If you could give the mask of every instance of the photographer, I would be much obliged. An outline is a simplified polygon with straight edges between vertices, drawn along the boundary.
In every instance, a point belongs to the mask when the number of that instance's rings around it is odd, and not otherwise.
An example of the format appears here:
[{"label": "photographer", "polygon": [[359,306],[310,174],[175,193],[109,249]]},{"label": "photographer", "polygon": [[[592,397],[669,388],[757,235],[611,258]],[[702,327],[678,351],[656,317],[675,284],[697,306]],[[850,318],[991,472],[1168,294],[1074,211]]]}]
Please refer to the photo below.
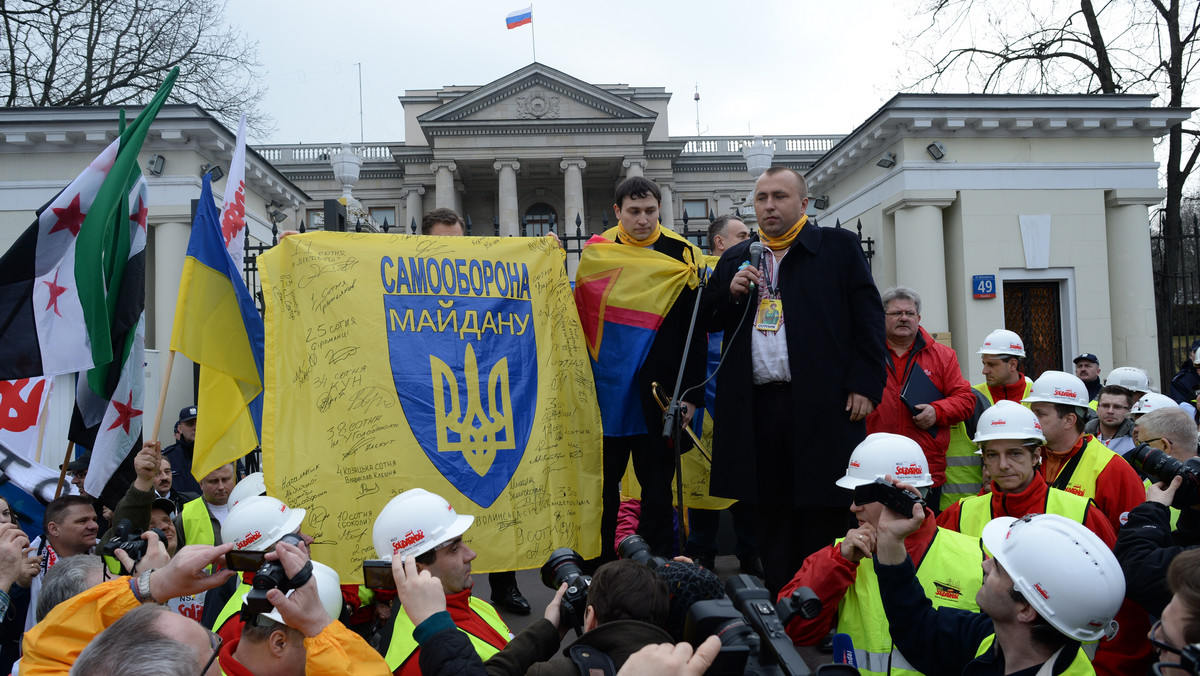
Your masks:
[{"label": "photographer", "polygon": [[953,608],[935,608],[923,592],[906,549],[906,537],[920,528],[926,515],[916,508],[907,518],[886,509],[879,522],[874,570],[878,576],[880,595],[894,642],[912,661],[913,669],[928,674],[1092,674],[1092,666],[1079,644],[1115,631],[1113,620],[1124,595],[1124,584],[1115,559],[1100,538],[1080,524],[1054,514],[1031,515],[1018,519],[1003,517],[990,522],[983,532],[983,542],[994,557],[983,561],[984,583],[976,596],[982,614]]},{"label": "photographer", "polygon": [[[632,560],[624,559],[602,565],[592,578],[584,618],[584,633],[563,656],[555,657],[563,631],[557,627],[562,588],[547,608],[545,619],[533,624],[482,665],[489,676],[518,676],[522,674],[541,676],[575,676],[582,668],[575,660],[577,647],[586,647],[585,653],[602,660],[599,665],[588,661],[588,668],[604,668],[604,659],[611,660],[612,673],[619,669],[631,655],[646,646],[673,641],[662,627],[667,622],[669,599],[666,584],[648,566]],[[399,596],[406,610],[418,624],[414,636],[421,644],[420,669],[426,676],[455,673],[480,676],[479,666],[462,632],[456,631],[448,613],[440,610],[435,586],[425,570],[419,573],[413,564],[406,561],[404,565],[393,565]]]},{"label": "photographer", "polygon": [[[858,526],[850,530],[844,539],[809,556],[798,573],[779,595],[782,600],[799,587],[810,587],[822,602],[822,612],[813,619],[794,618],[787,626],[787,633],[797,645],[816,645],[836,623],[838,631],[852,637],[858,664],[863,673],[887,674],[911,667],[889,637],[874,570],[860,562],[875,555],[880,519],[891,510],[868,493],[880,487],[876,480],[886,475],[901,473],[916,486],[926,487],[932,484],[924,452],[914,440],[898,435],[879,433],[868,436],[852,453],[845,475],[836,482],[838,486],[855,490],[850,509],[858,519]],[[978,539],[936,527],[931,510],[926,521],[906,536],[904,546],[916,565],[923,595],[936,605],[975,610],[975,593],[983,582],[979,567],[982,560]]]},{"label": "photographer", "polygon": [[[1128,522],[1119,530],[1115,553],[1125,572],[1128,596],[1152,615],[1160,617],[1171,596],[1166,581],[1166,573],[1173,559],[1181,553],[1200,544],[1200,511],[1193,508],[1177,510],[1172,507],[1177,491],[1183,484],[1183,477],[1177,476],[1168,484],[1160,482],[1146,487],[1146,502],[1130,510]],[[1173,459],[1181,463],[1197,456],[1197,426],[1182,409],[1175,407],[1151,411],[1138,420],[1137,436],[1143,444],[1166,453]]]},{"label": "photographer", "polygon": [[[1153,643],[1161,663],[1179,666],[1184,648],[1200,642],[1200,624],[1195,621],[1200,615],[1200,551],[1192,550],[1181,554],[1172,561],[1168,569],[1167,582],[1172,593],[1170,600],[1162,612],[1160,621],[1152,629],[1149,637]],[[1194,663],[1193,668],[1183,672],[1195,674]],[[1190,658],[1193,662],[1198,655],[1192,654]]]}]

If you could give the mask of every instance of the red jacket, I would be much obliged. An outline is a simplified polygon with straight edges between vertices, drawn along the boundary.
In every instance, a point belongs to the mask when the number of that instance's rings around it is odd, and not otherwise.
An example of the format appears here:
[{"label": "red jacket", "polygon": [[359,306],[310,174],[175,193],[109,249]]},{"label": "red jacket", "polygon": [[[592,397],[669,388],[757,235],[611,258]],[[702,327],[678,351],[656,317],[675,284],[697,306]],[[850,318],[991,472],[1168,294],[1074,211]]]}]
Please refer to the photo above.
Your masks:
[{"label": "red jacket", "polygon": [[[786,632],[796,645],[815,645],[826,636],[834,625],[839,604],[856,578],[857,568],[860,564],[874,565],[869,558],[855,564],[843,558],[840,552],[840,542],[819,550],[806,558],[801,568],[779,594],[778,599],[787,598],[797,587],[809,587],[820,599],[822,606],[820,614],[811,620],[796,617],[786,628]],[[905,547],[915,566],[918,566],[933,539],[937,527],[932,511],[926,508],[926,517],[918,531],[909,535],[905,540]]]},{"label": "red jacket", "polygon": [[[935,487],[945,483],[946,452],[949,441],[951,427],[971,416],[974,410],[975,400],[968,381],[964,379],[954,350],[936,342],[923,327],[918,327],[918,335],[909,351],[902,355],[896,355],[889,347],[887,365],[887,379],[882,399],[866,420],[867,433],[887,432],[904,435],[916,441],[924,451]],[[937,415],[936,425],[928,430],[920,430],[913,421],[912,415],[899,398],[911,370],[920,367],[945,398],[931,403]]]},{"label": "red jacket", "polygon": [[[1078,492],[1069,487],[1063,489],[1092,499],[1100,510],[1109,519],[1114,531],[1118,531],[1127,519],[1129,511],[1145,501],[1145,487],[1134,469],[1120,456],[1112,452],[1100,442],[1091,443],[1094,437],[1084,434],[1077,441],[1073,448],[1064,454],[1054,453],[1047,447],[1042,448],[1043,460],[1039,470],[1049,484],[1053,486],[1073,457],[1081,453],[1106,455],[1093,461],[1104,463],[1103,468],[1096,477],[1094,495],[1086,491]],[[1086,481],[1086,477],[1074,477],[1081,481]],[[1083,474],[1082,468],[1072,474]]]}]

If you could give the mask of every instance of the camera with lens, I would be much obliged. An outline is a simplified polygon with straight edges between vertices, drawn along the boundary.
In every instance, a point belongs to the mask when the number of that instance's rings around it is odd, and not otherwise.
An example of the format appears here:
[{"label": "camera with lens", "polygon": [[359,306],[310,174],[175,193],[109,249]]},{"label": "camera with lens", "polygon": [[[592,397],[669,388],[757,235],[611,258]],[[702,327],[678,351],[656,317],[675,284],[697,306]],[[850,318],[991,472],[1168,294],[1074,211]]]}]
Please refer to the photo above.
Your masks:
[{"label": "camera with lens", "polygon": [[561,601],[562,616],[567,625],[574,629],[577,636],[582,635],[588,593],[592,580],[591,576],[584,574],[581,567],[583,560],[577,552],[567,546],[555,550],[540,570],[541,579],[544,585],[556,592],[563,583],[569,585]]},{"label": "camera with lens", "polygon": [[[304,585],[311,578],[312,572],[311,562],[307,562],[304,568],[296,576],[289,578],[280,561],[265,561],[254,574],[251,585],[251,589],[245,596],[242,617],[244,622],[252,622],[256,615],[269,612],[274,608],[265,595],[271,589],[277,589],[285,593]],[[283,536],[279,541],[298,546],[303,543],[302,537],[294,533]]]},{"label": "camera with lens", "polygon": [[757,578],[743,574],[728,579],[725,584],[726,599],[698,601],[689,609],[684,628],[684,639],[696,647],[712,634],[721,638],[722,648],[705,676],[739,676],[743,674],[771,676],[806,676],[812,673],[796,650],[791,638],[785,632],[786,625],[797,616],[807,619],[815,618],[821,611],[821,602],[808,587],[799,588],[789,597],[774,603],[770,593]]},{"label": "camera with lens", "polygon": [[653,554],[649,545],[641,535],[627,535],[618,545],[617,549],[619,558],[633,560],[654,569],[669,562],[667,559]]},{"label": "camera with lens", "polygon": [[1176,492],[1172,504],[1178,510],[1200,505],[1200,456],[1190,458],[1185,462],[1180,462],[1165,452],[1143,443],[1128,453],[1129,462],[1140,473],[1150,478],[1153,483],[1162,482],[1169,485],[1176,476],[1180,476],[1183,480]]},{"label": "camera with lens", "polygon": [[[135,564],[147,554],[149,542],[140,538],[145,531],[134,529],[129,519],[122,519],[115,529],[112,538],[103,546],[103,554],[114,559],[116,550],[122,550],[126,552]],[[149,531],[156,533],[160,542],[166,545],[167,538],[163,531],[157,528],[153,528]],[[127,574],[132,571],[126,571],[122,563],[121,572]]]}]

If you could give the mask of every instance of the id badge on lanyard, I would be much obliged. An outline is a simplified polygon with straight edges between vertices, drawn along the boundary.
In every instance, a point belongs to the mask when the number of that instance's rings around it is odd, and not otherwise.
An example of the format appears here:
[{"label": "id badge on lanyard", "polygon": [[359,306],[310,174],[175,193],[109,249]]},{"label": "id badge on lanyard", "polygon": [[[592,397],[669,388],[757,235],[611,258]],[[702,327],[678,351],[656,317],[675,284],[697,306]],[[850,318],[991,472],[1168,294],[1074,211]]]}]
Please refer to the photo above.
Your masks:
[{"label": "id badge on lanyard", "polygon": [[771,262],[763,266],[765,286],[760,297],[755,319],[755,330],[772,333],[777,332],[783,323],[783,306],[778,291],[778,281],[774,279],[777,275],[778,262],[773,260],[773,255]]}]

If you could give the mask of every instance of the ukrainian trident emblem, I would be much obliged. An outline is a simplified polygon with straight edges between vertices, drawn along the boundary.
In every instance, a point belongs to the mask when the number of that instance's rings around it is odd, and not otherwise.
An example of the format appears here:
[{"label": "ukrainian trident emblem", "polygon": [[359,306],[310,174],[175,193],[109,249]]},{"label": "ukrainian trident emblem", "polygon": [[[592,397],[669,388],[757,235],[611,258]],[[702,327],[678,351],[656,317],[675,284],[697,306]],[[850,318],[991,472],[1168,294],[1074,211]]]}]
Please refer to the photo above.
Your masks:
[{"label": "ukrainian trident emblem", "polygon": [[444,477],[480,507],[490,507],[512,479],[529,442],[537,399],[537,357],[529,301],[503,298],[454,298],[452,303],[429,296],[390,296],[385,296],[390,357],[397,392],[409,426],[425,454]]}]

